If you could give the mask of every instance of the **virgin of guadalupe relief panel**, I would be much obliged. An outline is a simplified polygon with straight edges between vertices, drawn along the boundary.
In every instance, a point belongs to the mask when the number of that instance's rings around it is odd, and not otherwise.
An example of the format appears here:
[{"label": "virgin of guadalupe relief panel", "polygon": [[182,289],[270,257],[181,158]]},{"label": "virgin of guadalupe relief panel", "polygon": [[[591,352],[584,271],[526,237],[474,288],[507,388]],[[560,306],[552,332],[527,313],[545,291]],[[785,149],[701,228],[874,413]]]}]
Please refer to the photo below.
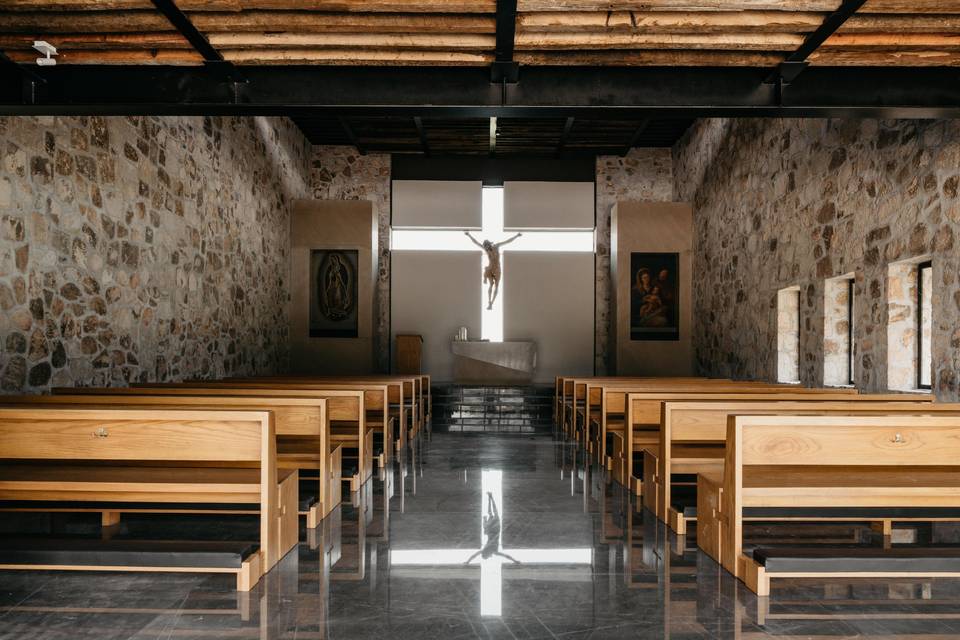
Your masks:
[{"label": "virgin of guadalupe relief panel", "polygon": [[358,250],[312,250],[310,264],[310,300],[309,333],[310,337],[329,337],[352,338],[358,337]]},{"label": "virgin of guadalupe relief panel", "polygon": [[631,253],[630,270],[630,326],[631,340],[640,341],[679,341],[679,253]]}]

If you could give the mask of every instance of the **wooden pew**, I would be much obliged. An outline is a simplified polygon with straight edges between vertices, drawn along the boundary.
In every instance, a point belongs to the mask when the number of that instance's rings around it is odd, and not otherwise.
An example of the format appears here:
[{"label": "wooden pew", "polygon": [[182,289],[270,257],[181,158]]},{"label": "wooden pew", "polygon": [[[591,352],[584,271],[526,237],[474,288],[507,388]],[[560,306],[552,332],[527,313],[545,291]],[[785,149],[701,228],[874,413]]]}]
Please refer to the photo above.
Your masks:
[{"label": "wooden pew", "polygon": [[[15,404],[74,407],[105,406],[129,408],[157,407],[167,409],[186,408],[212,410],[260,410],[273,412],[277,437],[278,469],[314,469],[319,471],[315,485],[310,491],[316,501],[311,504],[300,504],[299,514],[305,516],[307,529],[314,529],[341,501],[340,481],[342,464],[342,445],[330,443],[330,419],[327,406],[328,400],[323,398],[233,396],[184,396],[175,398],[147,393],[114,393],[117,389],[103,388],[102,393],[60,394],[45,396],[13,396],[0,399],[0,403],[11,405]],[[302,458],[316,460],[317,464],[299,466]],[[312,479],[301,477],[301,483],[309,485]],[[334,406],[334,410],[339,415],[343,407]],[[335,406],[338,400],[329,400]]]},{"label": "wooden pew", "polygon": [[280,382],[292,384],[362,383],[385,384],[390,385],[401,384],[399,393],[391,390],[391,404],[397,404],[402,414],[408,439],[414,438],[423,426],[425,412],[424,408],[425,398],[423,386],[423,376],[417,375],[393,374],[395,375],[333,376],[278,376],[254,378],[231,378],[226,381],[249,381]]},{"label": "wooden pew", "polygon": [[[410,376],[402,377],[378,376],[348,377],[272,376],[266,377],[231,378],[213,383],[247,384],[270,387],[299,388],[327,388],[344,389],[348,388],[377,389],[385,385],[387,389],[387,400],[383,401],[380,397],[368,398],[368,413],[373,412],[373,416],[368,415],[368,421],[375,424],[382,423],[385,437],[389,433],[398,454],[417,433],[417,418],[419,407],[416,396],[421,378]],[[380,466],[384,467],[391,459],[391,455],[380,453]],[[393,429],[384,422],[389,412],[395,421]],[[195,381],[186,384],[209,384],[211,381]],[[380,402],[385,402],[382,408]]]},{"label": "wooden pew", "polygon": [[[773,517],[795,521],[848,520],[879,520],[960,521],[960,416],[925,415],[919,416],[745,416],[729,416],[724,470],[717,511],[697,515],[711,519],[720,532],[722,565],[760,596],[768,596],[771,578],[845,578],[960,577],[956,550],[925,547],[883,549],[879,547],[794,549],[758,548],[750,555],[743,554],[743,525],[745,518]],[[706,494],[717,490],[713,487],[700,483]]]},{"label": "wooden pew", "polygon": [[634,452],[657,451],[660,445],[660,415],[663,402],[669,400],[741,400],[764,399],[775,395],[780,400],[803,400],[816,396],[821,398],[841,400],[858,394],[844,389],[811,389],[781,385],[747,384],[714,382],[703,385],[686,385],[663,390],[649,390],[641,392],[619,389],[605,389],[603,394],[604,406],[604,439],[611,430],[611,422],[607,416],[621,412],[625,414],[621,434],[624,444],[623,476],[615,476],[616,480],[631,488],[636,495],[643,495],[643,475],[634,473]]},{"label": "wooden pew", "polygon": [[[134,541],[87,541],[69,544],[65,554],[37,539],[18,544],[7,542],[0,552],[0,570],[85,570],[229,573],[236,575],[238,590],[247,591],[297,542],[282,541],[281,532],[296,528],[296,472],[278,475],[273,415],[265,411],[141,410],[105,408],[82,409],[0,407],[0,500],[12,501],[164,504],[194,505],[251,503],[259,505],[260,546],[239,550],[236,543],[163,544]],[[143,564],[111,564],[112,557],[130,558],[130,552]],[[56,562],[38,561],[52,554]]]},{"label": "wooden pew", "polygon": [[[351,492],[356,492],[372,475],[372,429],[366,426],[365,395],[361,390],[292,389],[211,383],[204,383],[199,385],[171,385],[106,388],[54,388],[54,394],[101,395],[122,395],[126,396],[151,395],[174,397],[192,396],[221,397],[245,396],[259,398],[296,397],[326,399],[330,426],[330,436],[331,451],[337,447],[357,449],[359,457],[356,473],[349,473],[343,463],[343,450],[339,459],[341,464],[342,480],[348,484]],[[321,470],[322,457],[303,450],[303,445],[297,445],[294,450],[284,452],[284,457],[290,460],[295,456],[301,469]],[[295,437],[305,435],[298,430],[280,435]]]},{"label": "wooden pew", "polygon": [[[689,522],[695,521],[695,505],[696,473],[722,470],[726,437],[726,423],[729,415],[765,414],[792,415],[860,414],[873,415],[890,413],[953,412],[960,410],[958,405],[937,405],[930,402],[930,397],[899,394],[876,394],[852,395],[841,399],[810,393],[800,400],[784,401],[766,394],[764,398],[749,400],[671,401],[662,402],[657,454],[646,450],[644,459],[643,498],[644,506],[669,525],[674,532],[683,535]],[[690,480],[677,484],[674,477],[680,474],[691,476]],[[674,495],[674,486],[682,489],[685,500]],[[677,502],[686,504],[677,508]]]}]

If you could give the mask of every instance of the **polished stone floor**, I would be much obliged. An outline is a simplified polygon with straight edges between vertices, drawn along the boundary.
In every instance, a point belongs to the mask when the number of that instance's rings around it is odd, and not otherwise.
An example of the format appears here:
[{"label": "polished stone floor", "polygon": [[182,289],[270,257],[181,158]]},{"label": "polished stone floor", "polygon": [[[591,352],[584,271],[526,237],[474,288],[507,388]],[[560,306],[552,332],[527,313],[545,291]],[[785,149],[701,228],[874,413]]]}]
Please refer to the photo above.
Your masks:
[{"label": "polished stone floor", "polygon": [[[685,541],[668,534],[599,473],[580,464],[571,448],[545,435],[436,433],[341,507],[315,531],[303,533],[303,542],[249,594],[236,594],[232,577],[178,574],[116,574],[0,572],[0,638],[34,639],[207,638],[311,639],[552,638],[960,638],[960,580],[926,580],[777,583],[773,596],[761,602],[697,550],[692,534]],[[121,526],[158,535],[184,532],[200,526],[195,518],[126,519]],[[78,533],[97,525],[83,515],[27,520],[26,526]],[[221,537],[244,536],[255,522],[204,522],[203,530]]]}]

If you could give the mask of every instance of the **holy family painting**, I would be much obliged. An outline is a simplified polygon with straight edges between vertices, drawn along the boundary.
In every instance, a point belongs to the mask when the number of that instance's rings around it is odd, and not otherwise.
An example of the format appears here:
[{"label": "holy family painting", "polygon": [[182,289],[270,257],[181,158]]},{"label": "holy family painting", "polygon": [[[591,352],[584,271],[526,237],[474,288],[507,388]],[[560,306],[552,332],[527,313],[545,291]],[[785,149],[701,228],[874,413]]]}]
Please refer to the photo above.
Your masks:
[{"label": "holy family painting", "polygon": [[640,341],[679,341],[679,253],[631,253],[630,268],[631,277],[630,304],[630,326],[631,340]]}]

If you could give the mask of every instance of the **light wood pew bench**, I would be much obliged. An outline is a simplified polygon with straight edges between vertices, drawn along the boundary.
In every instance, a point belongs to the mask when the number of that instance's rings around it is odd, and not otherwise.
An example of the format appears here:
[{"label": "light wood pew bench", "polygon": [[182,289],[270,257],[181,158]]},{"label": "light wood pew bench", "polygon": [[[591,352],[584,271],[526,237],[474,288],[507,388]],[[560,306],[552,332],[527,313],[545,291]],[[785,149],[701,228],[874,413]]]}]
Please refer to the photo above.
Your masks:
[{"label": "light wood pew bench", "polygon": [[[772,385],[750,382],[732,382],[720,380],[711,380],[704,384],[700,381],[675,383],[669,388],[662,390],[631,391],[620,388],[604,388],[604,414],[618,413],[622,407],[625,415],[624,426],[626,478],[623,483],[638,496],[644,496],[644,468],[649,479],[649,469],[645,462],[644,451],[655,455],[660,445],[660,427],[663,402],[674,400],[760,400],[774,398],[788,400],[805,400],[813,395],[826,399],[843,399],[857,395],[854,390],[831,390],[807,389],[786,385]],[[611,425],[606,423],[605,428],[609,430]]]},{"label": "light wood pew bench", "polygon": [[873,578],[960,577],[960,555],[955,547],[873,546],[758,547],[744,554],[743,528],[746,519],[798,522],[843,521],[960,521],[960,415],[844,416],[749,416],[730,416],[722,485],[714,474],[701,474],[698,489],[703,510],[698,516],[712,520],[704,532],[719,531],[719,539],[711,535],[707,545],[718,544],[721,564],[760,596],[768,595],[772,578]]},{"label": "light wood pew bench", "polygon": [[345,390],[359,389],[365,392],[366,425],[373,428],[376,436],[372,444],[373,455],[380,468],[385,468],[390,462],[395,451],[398,455],[406,445],[412,425],[411,402],[404,389],[413,389],[412,380],[360,379],[329,377],[306,377],[274,376],[267,377],[229,378],[222,381],[200,381],[185,383],[191,386],[230,385],[264,388],[303,389],[315,390],[320,389]]},{"label": "light wood pew bench", "polygon": [[682,401],[662,402],[660,424],[656,454],[650,451],[645,452],[643,495],[644,505],[678,534],[685,534],[690,523],[696,520],[697,473],[722,470],[726,438],[726,426],[729,415],[765,414],[814,415],[836,414],[840,415],[904,413],[916,413],[920,411],[958,412],[959,405],[934,405],[927,396],[918,397],[901,394],[873,394],[851,395],[838,399],[830,392],[822,394],[807,393],[801,399],[779,400],[784,394],[764,394],[762,398],[736,400]]},{"label": "light wood pew bench", "polygon": [[188,513],[193,506],[203,513],[208,505],[258,505],[260,543],[182,542],[129,540],[66,541],[61,549],[56,541],[32,539],[5,544],[0,570],[45,570],[148,571],[235,574],[238,590],[247,591],[297,543],[296,472],[277,472],[273,415],[265,411],[137,410],[100,407],[93,409],[2,407],[0,415],[0,501],[48,503],[85,502],[101,512],[103,504],[141,504],[146,509],[167,513],[176,508]]},{"label": "light wood pew bench", "polygon": [[[305,519],[307,529],[312,529],[341,502],[340,485],[342,445],[331,445],[327,400],[319,398],[261,398],[246,396],[184,396],[176,398],[146,393],[117,392],[112,388],[103,388],[102,393],[68,394],[64,391],[48,396],[13,396],[0,399],[0,403],[40,406],[69,406],[75,408],[90,406],[110,406],[118,408],[137,408],[152,407],[168,409],[186,408],[212,410],[263,410],[273,412],[277,434],[278,469],[301,469],[292,463],[301,453],[317,460],[318,464],[304,467],[319,472],[316,477],[300,476],[298,511]],[[111,518],[119,518],[120,511],[104,517],[105,524]]]},{"label": "light wood pew bench", "polygon": [[[155,386],[143,385],[127,388],[94,389],[81,387],[66,389],[54,389],[54,393],[92,394],[153,395],[175,398],[191,396],[216,397],[248,396],[261,399],[282,397],[326,399],[330,428],[330,454],[340,447],[340,456],[330,461],[331,465],[339,463],[342,482],[347,483],[351,492],[356,492],[372,475],[372,431],[365,424],[364,392],[359,390],[329,390],[306,388],[291,389],[257,384],[209,383],[159,384]],[[285,446],[281,457],[302,470],[322,471],[323,462],[319,451],[304,451],[306,444],[292,439],[305,435],[301,430],[282,434],[290,447]],[[339,501],[339,488],[331,488],[337,495],[333,504]]]}]

